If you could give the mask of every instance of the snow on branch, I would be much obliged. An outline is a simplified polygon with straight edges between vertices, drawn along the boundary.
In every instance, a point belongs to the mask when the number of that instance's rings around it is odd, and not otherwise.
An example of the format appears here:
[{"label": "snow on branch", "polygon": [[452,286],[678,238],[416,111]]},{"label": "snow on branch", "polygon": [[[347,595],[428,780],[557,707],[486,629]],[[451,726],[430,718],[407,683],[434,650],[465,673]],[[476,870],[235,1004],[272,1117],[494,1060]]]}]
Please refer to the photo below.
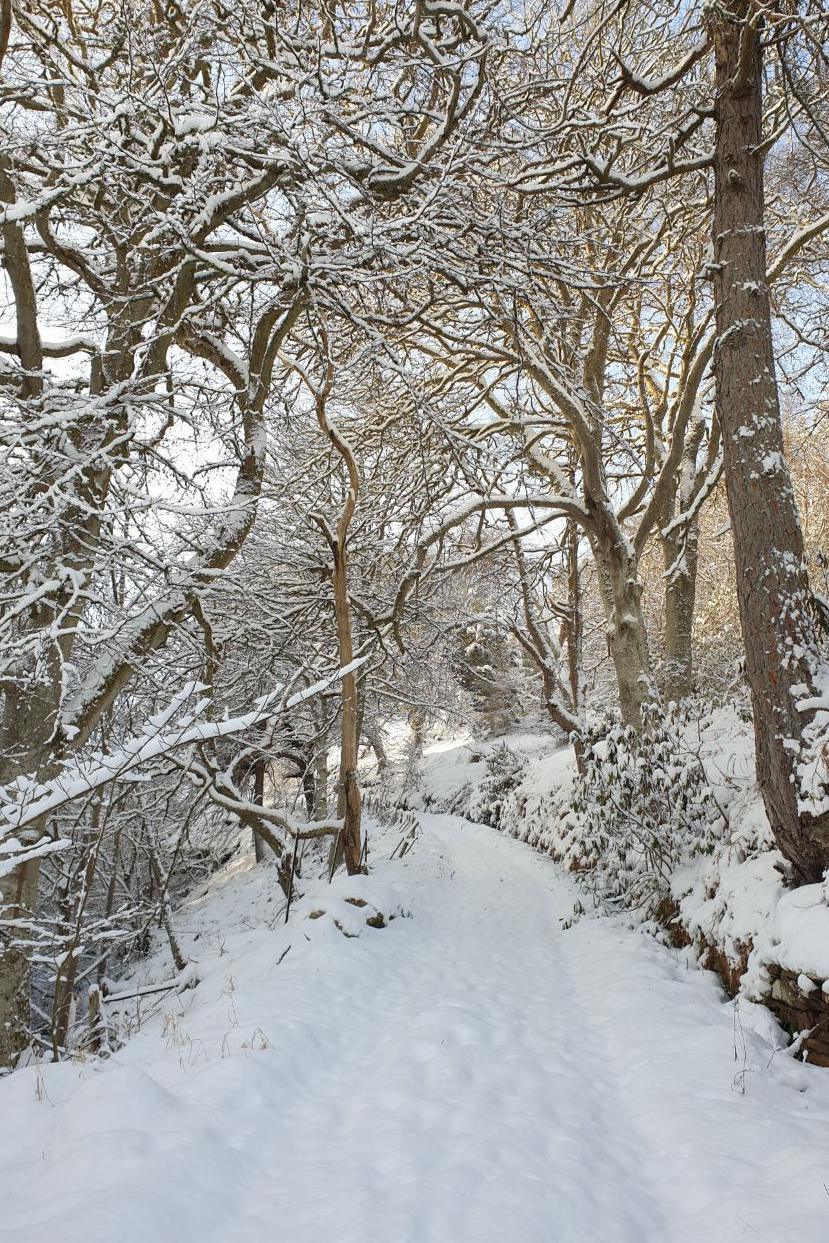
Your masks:
[{"label": "snow on branch", "polygon": [[199,719],[208,707],[209,699],[201,698],[189,714],[177,716],[186,700],[204,689],[200,683],[190,683],[160,712],[147,721],[143,730],[110,755],[98,753],[86,760],[67,765],[56,777],[37,784],[24,776],[0,791],[0,876],[7,874],[24,862],[67,847],[69,842],[45,837],[40,826],[41,820],[68,803],[116,780],[123,780],[147,765],[184,747],[219,738],[243,734],[259,724],[270,721],[327,689],[331,684],[363,664],[368,657],[363,656],[301,691],[284,699],[284,687],[258,699],[250,712],[218,721]]}]

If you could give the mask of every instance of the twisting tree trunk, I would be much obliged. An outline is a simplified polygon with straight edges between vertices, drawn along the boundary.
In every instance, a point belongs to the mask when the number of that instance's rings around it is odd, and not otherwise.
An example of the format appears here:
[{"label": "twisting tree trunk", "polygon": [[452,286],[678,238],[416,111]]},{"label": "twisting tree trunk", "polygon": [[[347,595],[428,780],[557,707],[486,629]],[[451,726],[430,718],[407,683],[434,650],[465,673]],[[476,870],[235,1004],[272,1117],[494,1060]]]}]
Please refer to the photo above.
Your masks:
[{"label": "twisting tree trunk", "polygon": [[643,588],[634,552],[617,522],[606,522],[596,506],[591,508],[597,513],[596,530],[590,532],[590,541],[607,622],[606,635],[609,654],[613,662],[619,698],[620,713],[624,723],[641,729],[643,705],[654,697],[654,690],[646,624],[642,604]]},{"label": "twisting tree trunk", "polygon": [[762,61],[759,6],[751,0],[732,0],[711,10],[710,27],[716,54],[716,110],[715,197],[713,235],[717,341],[715,364],[718,415],[723,439],[726,484],[734,542],[738,598],[755,726],[757,775],[769,820],[778,844],[800,882],[818,881],[829,861],[829,817],[812,818],[799,808],[797,766],[805,722],[797,704],[813,681],[818,662],[818,626],[806,571],[798,512],[785,456],[773,351],[766,257],[762,136]]},{"label": "twisting tree trunk", "polygon": [[[354,660],[350,602],[348,591],[348,535],[360,491],[360,475],[352,448],[327,416],[327,401],[333,382],[333,365],[328,358],[324,386],[314,394],[317,417],[320,427],[345,464],[348,477],[348,490],[334,530],[320,513],[313,516],[326,538],[333,556],[332,583],[340,668],[348,668]],[[352,669],[341,677],[341,739],[340,782],[338,796],[338,817],[344,821],[341,833],[335,845],[335,852],[341,847],[348,873],[352,875],[362,870],[361,799],[357,773],[360,722],[359,700],[356,674]]]},{"label": "twisting tree trunk", "polygon": [[[352,670],[341,678],[342,705],[340,780],[338,815],[343,819],[342,848],[349,875],[361,871],[362,842],[361,833],[361,798],[357,775],[359,728],[359,710],[356,674]],[[334,558],[333,583],[340,664],[341,668],[349,666],[354,659],[347,585],[347,556],[344,536],[332,549]]]}]

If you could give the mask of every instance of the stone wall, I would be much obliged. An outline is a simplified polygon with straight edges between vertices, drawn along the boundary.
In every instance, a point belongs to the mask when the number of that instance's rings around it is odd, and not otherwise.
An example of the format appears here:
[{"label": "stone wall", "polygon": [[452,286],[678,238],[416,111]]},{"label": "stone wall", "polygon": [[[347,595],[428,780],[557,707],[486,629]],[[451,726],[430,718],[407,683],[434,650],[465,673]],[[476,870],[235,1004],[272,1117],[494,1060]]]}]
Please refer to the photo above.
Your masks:
[{"label": "stone wall", "polygon": [[[770,980],[770,989],[762,1001],[772,1012],[786,1031],[796,1040],[798,1056],[815,1065],[829,1068],[829,980],[823,983],[770,962],[766,967]],[[752,947],[750,943],[738,945],[738,957],[734,959],[705,937],[692,938],[680,920],[678,908],[668,900],[659,912],[672,944],[679,949],[695,944],[700,966],[717,973],[730,997],[737,996]]]},{"label": "stone wall", "polygon": [[829,986],[829,982],[821,984],[802,973],[791,971],[774,964],[768,964],[766,968],[771,979],[770,995],[764,1001],[788,1032],[798,1039],[799,1053],[811,1063],[825,1067],[829,1066],[829,992],[825,991]]}]

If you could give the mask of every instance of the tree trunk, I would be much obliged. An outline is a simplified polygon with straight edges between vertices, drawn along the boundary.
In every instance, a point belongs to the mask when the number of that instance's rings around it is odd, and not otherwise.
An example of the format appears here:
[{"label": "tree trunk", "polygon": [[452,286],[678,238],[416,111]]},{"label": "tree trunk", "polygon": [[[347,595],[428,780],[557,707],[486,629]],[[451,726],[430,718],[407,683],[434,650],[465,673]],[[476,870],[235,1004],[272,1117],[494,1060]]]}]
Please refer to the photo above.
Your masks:
[{"label": "tree trunk", "polygon": [[[260,806],[264,806],[264,787],[266,762],[265,757],[261,756],[256,759],[254,766],[254,782],[253,801]],[[262,862],[266,856],[266,844],[259,833],[253,832],[255,859],[257,863]]]},{"label": "tree trunk", "polygon": [[302,781],[303,797],[305,802],[306,816],[309,821],[313,819],[315,804],[315,774],[313,766],[309,765],[302,774]]},{"label": "tree trunk", "polygon": [[698,558],[698,528],[695,522],[685,534],[682,545],[670,537],[663,537],[661,541],[665,573],[664,674],[666,699],[678,702],[692,694],[694,687],[693,652],[692,634],[695,608]]},{"label": "tree trunk", "polygon": [[327,751],[328,741],[327,735],[318,741],[314,765],[314,803],[313,818],[318,821],[326,819],[328,812],[328,766]]},{"label": "tree trunk", "polygon": [[818,626],[807,577],[798,511],[785,456],[772,340],[770,299],[767,282],[762,139],[762,57],[759,28],[751,0],[731,0],[710,18],[716,57],[716,106],[715,191],[713,237],[717,343],[715,365],[717,412],[722,431],[726,484],[735,553],[738,600],[754,717],[757,777],[774,837],[800,882],[818,881],[829,861],[829,822],[799,812],[797,761],[807,720],[796,707],[806,688],[812,688],[819,659]]},{"label": "tree trunk", "polygon": [[12,872],[0,878],[0,1071],[11,1068],[30,1040],[29,1019],[31,968],[28,954],[14,943],[21,932],[13,926],[15,921],[32,919],[36,909],[39,875],[39,860],[33,860],[18,866]]},{"label": "tree trunk", "polygon": [[618,690],[621,716],[624,723],[640,729],[642,721],[642,709],[645,703],[653,698],[645,624],[641,610],[640,593],[631,593],[615,616],[608,624],[608,644],[615,671]]},{"label": "tree trunk", "polygon": [[638,729],[642,726],[642,706],[654,696],[654,690],[645,619],[642,608],[642,588],[635,556],[621,532],[612,530],[590,538],[607,622],[606,633],[608,648],[615,670],[621,717],[624,723]]},{"label": "tree trunk", "polygon": [[370,730],[367,734],[368,740],[371,747],[375,754],[378,766],[378,773],[381,778],[383,774],[388,767],[388,756],[383,742],[381,730],[377,727]]},{"label": "tree trunk", "polygon": [[423,757],[425,744],[425,732],[426,720],[425,713],[419,708],[412,708],[409,713],[407,718],[412,734],[412,741],[411,748],[416,763]]},{"label": "tree trunk", "polygon": [[[326,360],[325,384],[314,394],[317,418],[320,427],[340,456],[347,469],[349,487],[334,532],[321,514],[314,515],[329,544],[333,558],[332,583],[340,668],[347,668],[354,660],[348,580],[348,533],[360,494],[361,480],[356,458],[349,443],[327,416],[327,400],[333,385],[334,369],[329,355]],[[340,780],[338,796],[338,818],[343,818],[343,827],[332,848],[332,871],[341,848],[349,875],[362,871],[361,798],[357,776],[358,750],[361,725],[357,679],[352,670],[341,677],[341,723]],[[327,354],[329,344],[323,334]]]},{"label": "tree trunk", "polygon": [[[352,670],[341,678],[342,703],[339,814],[344,820],[341,836],[342,848],[347,870],[350,875],[360,872],[362,865],[361,798],[357,776],[359,730],[359,710],[356,674]],[[344,540],[334,548],[333,583],[339,653],[341,667],[347,667],[354,660],[350,618],[350,606],[348,597],[346,549]]]},{"label": "tree trunk", "polygon": [[[14,927],[15,922],[31,920],[37,915],[40,861],[35,859],[20,864],[0,879],[0,1072],[13,1066],[18,1056],[28,1045],[30,1036],[31,966],[28,951],[19,944],[26,939],[25,929]],[[44,660],[46,676],[25,684],[25,690],[6,690],[0,724],[0,784],[8,786],[24,773],[47,777],[54,771],[49,768],[49,743],[59,704],[59,668],[51,652]],[[46,832],[46,823],[42,819],[26,828],[21,835],[27,844],[34,844]]]},{"label": "tree trunk", "polygon": [[571,701],[576,715],[582,712],[584,707],[583,610],[579,556],[580,531],[574,520],[570,517],[567,521],[566,548],[567,552],[568,616],[565,628]]}]

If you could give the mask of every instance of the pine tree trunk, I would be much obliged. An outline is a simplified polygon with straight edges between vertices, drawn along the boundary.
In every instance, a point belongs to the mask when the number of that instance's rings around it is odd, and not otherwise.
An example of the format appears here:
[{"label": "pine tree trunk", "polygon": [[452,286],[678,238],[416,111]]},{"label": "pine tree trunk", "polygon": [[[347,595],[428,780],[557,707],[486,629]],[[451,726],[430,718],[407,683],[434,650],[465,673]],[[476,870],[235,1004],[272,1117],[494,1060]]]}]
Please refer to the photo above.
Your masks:
[{"label": "pine tree trunk", "polygon": [[716,131],[713,245],[717,336],[715,363],[718,419],[722,430],[726,484],[735,552],[738,600],[754,716],[757,776],[774,837],[800,882],[818,881],[829,861],[829,823],[799,813],[796,765],[805,722],[796,705],[805,687],[811,687],[818,657],[817,625],[806,572],[798,511],[785,456],[773,351],[766,259],[762,138],[762,58],[759,28],[749,23],[755,8],[750,0],[731,0],[710,18],[716,57]]}]

